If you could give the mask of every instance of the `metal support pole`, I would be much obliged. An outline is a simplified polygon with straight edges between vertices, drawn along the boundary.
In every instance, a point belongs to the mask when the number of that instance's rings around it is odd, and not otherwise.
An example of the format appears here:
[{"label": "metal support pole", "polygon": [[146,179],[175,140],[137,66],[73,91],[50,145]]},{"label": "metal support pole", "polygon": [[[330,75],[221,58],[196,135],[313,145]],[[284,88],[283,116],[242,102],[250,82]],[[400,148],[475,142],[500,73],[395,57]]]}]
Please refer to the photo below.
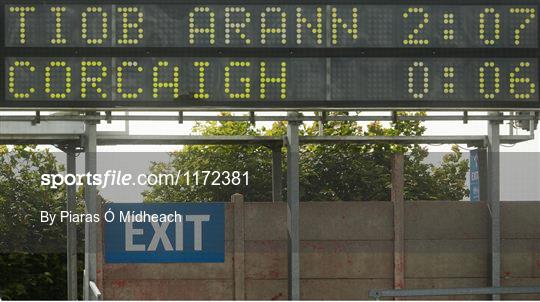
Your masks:
[{"label": "metal support pole", "polygon": [[394,214],[394,287],[396,289],[401,289],[405,287],[405,255],[404,251],[405,247],[404,238],[405,231],[404,230],[405,220],[404,191],[404,154],[394,154],[392,158],[391,183],[391,199],[393,204]]},{"label": "metal support pole", "polygon": [[234,252],[233,256],[234,280],[234,300],[246,300],[245,280],[246,282],[245,273],[245,226],[244,197],[240,194],[234,194],[231,198],[231,202],[233,207],[234,227]]},{"label": "metal support pole", "polygon": [[480,189],[480,201],[481,201],[485,202],[489,200],[488,194],[489,190],[489,184],[488,186],[489,181],[488,179],[489,175],[488,170],[488,160],[487,151],[485,147],[483,147],[478,149],[478,161],[479,167]]},{"label": "metal support pole", "polygon": [[[98,233],[98,224],[94,222],[90,223],[85,223],[85,278],[83,286],[84,292],[84,299],[89,300],[93,298],[90,292],[90,281],[96,283],[97,263]],[[85,172],[95,175],[97,170],[97,164],[96,160],[97,150],[97,134],[95,122],[86,122],[85,149]],[[96,186],[89,185],[86,182],[85,187],[85,208],[87,214],[98,214],[99,206],[97,203],[97,190]]]},{"label": "metal support pole", "polygon": [[[288,298],[291,300],[300,300],[300,272],[299,249],[300,242],[299,237],[299,129],[300,121],[289,121],[287,128],[287,206],[288,253]],[[299,113],[289,113],[289,117],[297,117]]]},{"label": "metal support pole", "polygon": [[[491,218],[491,287],[500,287],[501,256],[500,252],[501,248],[500,201],[500,126],[500,122],[496,121],[490,121],[488,127],[488,164],[489,186],[489,191],[488,195],[489,201],[488,205],[489,207]],[[500,295],[496,294],[492,295],[492,300],[500,300]]]},{"label": "metal support pole", "polygon": [[[77,300],[78,296],[77,291],[77,237],[76,224],[72,222],[67,222],[67,280],[68,300]],[[66,152],[67,156],[67,173],[73,175],[76,173],[76,152],[74,144],[70,144],[67,148]],[[75,212],[76,208],[76,184],[67,186],[67,211],[71,212]]]},{"label": "metal support pole", "polygon": [[321,119],[319,122],[318,120],[318,135],[320,136],[324,136],[324,121],[322,119],[324,118],[324,113],[322,112],[317,113],[320,115]]},{"label": "metal support pole", "polygon": [[272,201],[275,202],[282,201],[282,171],[281,166],[282,160],[281,145],[277,145],[272,147]]}]

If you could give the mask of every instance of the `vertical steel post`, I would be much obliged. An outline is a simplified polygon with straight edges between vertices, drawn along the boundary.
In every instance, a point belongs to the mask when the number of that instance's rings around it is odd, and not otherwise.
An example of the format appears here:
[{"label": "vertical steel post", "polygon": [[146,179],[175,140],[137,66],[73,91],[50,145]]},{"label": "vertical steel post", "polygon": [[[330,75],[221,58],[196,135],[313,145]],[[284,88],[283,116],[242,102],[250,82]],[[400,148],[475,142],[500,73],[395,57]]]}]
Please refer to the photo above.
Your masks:
[{"label": "vertical steel post", "polygon": [[[489,200],[488,206],[491,217],[491,282],[492,287],[500,287],[501,256],[500,252],[501,248],[500,201],[500,121],[489,121],[488,128],[488,164],[489,186],[489,190],[488,194]],[[491,296],[493,300],[500,300],[500,295],[495,294]],[[499,114],[493,114],[497,116]]]},{"label": "vertical steel post", "polygon": [[488,175],[489,175],[488,170],[488,165],[487,161],[488,161],[487,151],[485,147],[483,147],[478,149],[478,161],[479,167],[480,189],[480,201],[487,202],[489,199],[488,195],[489,189],[488,182],[489,184]]},{"label": "vertical steel post", "polygon": [[324,136],[324,124],[323,120],[324,114],[323,112],[318,112],[318,114],[321,118],[320,122],[319,120],[318,123],[318,135],[320,136]]},{"label": "vertical steel post", "polygon": [[[97,252],[98,244],[97,240],[98,224],[94,222],[90,223],[86,222],[85,225],[85,278],[83,287],[84,291],[84,299],[87,300],[93,299],[92,295],[90,295],[90,281],[96,283],[97,265]],[[97,136],[96,123],[93,121],[86,122],[85,147],[85,172],[95,176],[97,169]],[[88,184],[88,178],[85,187],[85,205],[86,213],[94,215],[98,213],[97,194],[97,190],[96,186]]]},{"label": "vertical steel post", "polygon": [[231,198],[231,203],[233,207],[234,215],[234,253],[233,257],[234,273],[234,300],[246,300],[245,279],[245,231],[244,198],[242,194],[234,194]]},{"label": "vertical steel post", "polygon": [[405,288],[405,264],[404,245],[405,247],[404,239],[405,229],[404,231],[405,219],[404,190],[405,183],[404,172],[404,154],[400,153],[401,154],[393,154],[392,160],[391,181],[391,200],[393,204],[394,215],[393,213],[394,223],[394,289],[401,289]]},{"label": "vertical steel post", "polygon": [[[68,294],[67,298],[72,301],[78,299],[77,290],[77,237],[76,224],[68,221],[67,226],[67,272]],[[76,172],[76,148],[75,144],[69,144],[66,151],[67,159],[67,173],[74,175]],[[67,211],[71,212],[75,212],[76,208],[76,184],[67,186]]]},{"label": "vertical steel post", "polygon": [[282,201],[282,171],[281,166],[282,160],[281,145],[272,146],[272,201],[275,202]]},{"label": "vertical steel post", "polygon": [[[288,122],[287,131],[287,219],[288,241],[288,298],[291,300],[300,300],[300,271],[299,250],[300,246],[299,231],[299,129],[300,121],[293,120]],[[289,118],[294,118],[298,117],[298,113],[289,113]]]}]

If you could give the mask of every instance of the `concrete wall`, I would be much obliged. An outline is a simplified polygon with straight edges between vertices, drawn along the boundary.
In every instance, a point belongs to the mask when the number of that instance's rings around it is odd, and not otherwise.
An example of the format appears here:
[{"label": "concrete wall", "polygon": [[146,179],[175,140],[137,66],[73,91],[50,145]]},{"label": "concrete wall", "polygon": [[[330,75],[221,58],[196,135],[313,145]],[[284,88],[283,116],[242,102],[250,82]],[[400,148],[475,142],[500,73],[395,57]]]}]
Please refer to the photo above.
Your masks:
[{"label": "concrete wall", "polygon": [[[249,299],[287,299],[287,274],[286,203],[243,203],[227,205],[226,220],[226,263],[215,264],[104,264],[102,283],[105,299],[233,299],[237,296]],[[367,299],[368,289],[393,288],[393,205],[389,202],[315,202],[301,204],[301,299]],[[407,202],[405,212],[405,288],[481,287],[489,285],[489,213],[484,203],[474,204],[464,202]],[[540,203],[502,203],[502,286],[540,286]],[[244,229],[235,231],[234,215],[243,212]],[[506,299],[540,299],[540,296],[528,295],[502,296]],[[238,240],[244,240],[244,251],[234,251],[235,233]],[[473,296],[469,297],[440,297],[444,299],[469,298],[488,298]]]}]

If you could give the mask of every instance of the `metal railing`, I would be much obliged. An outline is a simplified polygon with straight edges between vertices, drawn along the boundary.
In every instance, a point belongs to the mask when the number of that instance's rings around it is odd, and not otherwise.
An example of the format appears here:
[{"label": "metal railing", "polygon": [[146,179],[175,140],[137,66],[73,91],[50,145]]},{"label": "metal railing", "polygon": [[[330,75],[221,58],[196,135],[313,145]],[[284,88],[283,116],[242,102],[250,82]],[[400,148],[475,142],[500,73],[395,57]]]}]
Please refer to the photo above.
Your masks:
[{"label": "metal railing", "polygon": [[369,297],[378,300],[383,297],[414,297],[437,296],[446,296],[469,295],[490,295],[513,294],[536,294],[540,293],[540,287],[485,287],[483,288],[457,288],[435,289],[399,289],[377,290],[369,290]]}]

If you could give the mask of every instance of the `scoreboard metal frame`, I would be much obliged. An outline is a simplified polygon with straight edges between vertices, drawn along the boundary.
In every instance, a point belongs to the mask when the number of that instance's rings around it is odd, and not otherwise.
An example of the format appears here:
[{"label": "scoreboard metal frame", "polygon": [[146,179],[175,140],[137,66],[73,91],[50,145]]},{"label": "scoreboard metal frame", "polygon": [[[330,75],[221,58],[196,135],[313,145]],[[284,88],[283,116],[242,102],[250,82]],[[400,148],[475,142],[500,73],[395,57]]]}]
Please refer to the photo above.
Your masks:
[{"label": "scoreboard metal frame", "polygon": [[[7,100],[6,95],[5,63],[7,57],[43,57],[58,58],[81,57],[121,57],[138,58],[161,57],[206,57],[210,58],[237,57],[253,58],[266,57],[301,58],[305,57],[322,58],[337,58],[346,57],[371,58],[376,57],[399,58],[491,58],[540,59],[539,48],[447,48],[433,47],[411,48],[393,48],[309,47],[271,47],[257,48],[235,47],[6,47],[5,20],[0,23],[0,69],[2,73],[0,80],[0,110],[88,110],[109,111],[113,110],[130,111],[142,110],[147,111],[276,111],[369,110],[437,110],[462,111],[467,110],[534,111],[540,110],[540,101],[506,101],[488,100],[482,101],[418,100],[396,101],[391,99],[371,101],[364,100],[352,101],[342,101],[318,99],[287,101],[217,100],[207,101],[194,99],[169,101],[143,100],[102,100],[96,99],[60,101],[56,100]],[[27,5],[33,4],[40,5],[70,5],[74,4],[101,5],[187,4],[204,5],[220,4],[229,5],[348,5],[352,4],[363,5],[534,5],[540,10],[540,0],[522,0],[517,3],[502,0],[480,1],[455,0],[451,1],[399,1],[393,0],[369,1],[336,0],[286,1],[258,0],[226,1],[210,0],[202,2],[191,0],[161,0],[156,2],[147,0],[119,0],[115,1],[97,0],[75,0],[53,1],[21,0],[16,1],[0,0],[0,15],[5,17],[5,9],[8,4]],[[540,21],[537,13],[538,45],[540,47]],[[540,70],[536,78],[540,80]]]}]

